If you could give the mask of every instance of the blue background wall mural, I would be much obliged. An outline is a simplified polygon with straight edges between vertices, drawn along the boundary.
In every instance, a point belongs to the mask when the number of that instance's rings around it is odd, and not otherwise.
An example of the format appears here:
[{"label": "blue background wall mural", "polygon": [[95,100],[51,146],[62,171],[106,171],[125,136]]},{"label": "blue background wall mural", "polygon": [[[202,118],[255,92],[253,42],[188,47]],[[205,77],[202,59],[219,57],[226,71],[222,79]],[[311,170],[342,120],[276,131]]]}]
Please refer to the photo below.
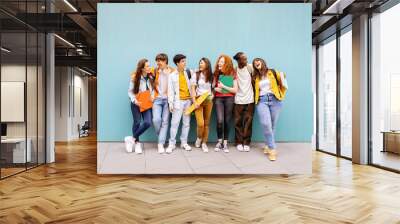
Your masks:
[{"label": "blue background wall mural", "polygon": [[[287,76],[289,89],[277,127],[277,141],[306,142],[311,141],[313,126],[313,102],[311,72],[311,55],[312,51],[311,38],[311,4],[157,4],[143,4],[98,4],[98,141],[122,141],[124,137],[131,134],[132,119],[130,109],[130,103],[127,93],[130,75],[135,68],[137,61],[142,58],[150,59],[151,66],[155,66],[154,59],[157,53],[163,52],[168,54],[170,60],[169,64],[173,66],[172,57],[178,53],[186,54],[189,69],[197,69],[200,57],[206,57],[210,59],[214,67],[217,57],[222,53],[232,56],[239,51],[246,52],[250,63],[254,57],[260,57],[265,59],[269,67],[285,72]],[[253,141],[264,141],[257,114],[253,123]],[[216,127],[215,110],[212,117],[209,141],[216,141]],[[155,130],[151,128],[141,137],[141,141],[156,141]],[[196,137],[195,117],[192,116],[189,140],[194,141]],[[231,135],[232,139],[235,131],[232,127]]]}]

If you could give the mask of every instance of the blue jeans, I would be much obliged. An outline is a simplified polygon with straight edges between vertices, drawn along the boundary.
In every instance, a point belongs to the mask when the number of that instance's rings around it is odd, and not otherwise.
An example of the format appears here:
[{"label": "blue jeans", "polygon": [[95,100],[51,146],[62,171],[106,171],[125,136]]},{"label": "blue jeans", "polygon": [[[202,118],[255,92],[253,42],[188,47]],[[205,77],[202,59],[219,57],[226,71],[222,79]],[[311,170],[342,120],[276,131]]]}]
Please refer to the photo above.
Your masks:
[{"label": "blue jeans", "polygon": [[156,98],[153,103],[153,109],[152,107],[153,113],[153,123],[155,130],[155,131],[158,136],[158,143],[160,144],[164,144],[166,140],[168,129],[170,113],[169,111],[168,102],[166,98]]},{"label": "blue jeans", "polygon": [[256,107],[256,108],[261,125],[263,129],[263,133],[265,138],[266,144],[270,149],[274,149],[276,148],[275,139],[275,130],[280,111],[282,107],[282,102],[276,99],[276,97],[272,94],[267,94],[259,97],[259,102]]},{"label": "blue jeans", "polygon": [[[152,119],[152,111],[153,110],[149,109],[143,112],[140,112],[140,110],[138,106],[136,104],[132,103],[131,104],[131,110],[133,118],[132,135],[136,140],[137,141],[139,141],[139,136],[145,132],[151,125]],[[143,118],[143,121],[140,120]]]},{"label": "blue jeans", "polygon": [[183,113],[191,104],[191,100],[180,100],[177,102],[179,105],[179,107],[174,106],[174,109],[172,114],[170,131],[170,135],[169,144],[171,145],[175,145],[176,143],[176,137],[181,120],[182,120],[182,127],[180,139],[182,145],[186,144],[188,139],[188,136],[190,128],[190,122],[191,114],[187,115]]}]

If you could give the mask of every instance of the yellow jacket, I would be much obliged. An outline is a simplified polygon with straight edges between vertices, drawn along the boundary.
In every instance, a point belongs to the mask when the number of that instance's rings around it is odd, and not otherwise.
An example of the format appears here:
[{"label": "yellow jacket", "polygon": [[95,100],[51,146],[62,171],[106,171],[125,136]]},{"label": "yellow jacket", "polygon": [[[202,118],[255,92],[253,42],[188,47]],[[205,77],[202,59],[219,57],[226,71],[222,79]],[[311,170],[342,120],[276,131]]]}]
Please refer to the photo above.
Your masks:
[{"label": "yellow jacket", "polygon": [[[287,90],[288,89],[284,86],[283,81],[281,77],[281,73],[277,71],[275,71],[276,75],[276,79],[273,72],[272,73],[272,69],[268,69],[267,73],[267,77],[268,77],[270,82],[272,91],[274,95],[278,100],[282,101],[285,97]],[[257,104],[259,100],[259,95],[260,91],[259,84],[260,81],[258,76],[255,80],[255,86],[254,84],[255,90],[255,104]],[[282,73],[285,79],[286,75],[283,73]],[[279,82],[279,86],[278,84]]]},{"label": "yellow jacket", "polygon": [[[159,81],[158,83],[159,75],[159,68],[157,68],[151,67],[151,72],[155,77],[154,76],[155,80],[155,89],[154,87],[155,91],[155,96],[156,98],[159,94],[158,91],[158,87]],[[171,73],[176,70],[170,66],[168,66],[168,69],[170,72]]]}]

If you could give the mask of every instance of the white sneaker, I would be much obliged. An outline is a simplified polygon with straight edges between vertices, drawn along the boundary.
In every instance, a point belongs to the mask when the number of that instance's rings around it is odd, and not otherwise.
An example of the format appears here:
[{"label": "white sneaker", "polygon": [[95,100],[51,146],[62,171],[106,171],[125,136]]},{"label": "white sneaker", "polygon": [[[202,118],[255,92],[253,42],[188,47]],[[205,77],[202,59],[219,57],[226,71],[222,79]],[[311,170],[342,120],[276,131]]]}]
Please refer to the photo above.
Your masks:
[{"label": "white sneaker", "polygon": [[197,138],[195,142],[195,146],[196,148],[200,148],[201,146],[201,139]]},{"label": "white sneaker", "polygon": [[224,142],[222,150],[226,153],[229,153],[229,150],[228,145],[229,144],[225,143]]},{"label": "white sneaker", "polygon": [[135,147],[135,153],[138,154],[142,154],[143,150],[142,148],[142,144],[140,142],[136,142]]},{"label": "white sneaker", "polygon": [[221,150],[223,145],[222,142],[223,141],[218,141],[214,149],[214,151],[215,151],[217,152]]},{"label": "white sneaker", "polygon": [[158,144],[158,153],[162,154],[163,152],[164,154],[165,150],[163,144]]},{"label": "white sneaker", "polygon": [[166,150],[166,153],[169,153],[167,154],[172,153],[172,151],[176,148],[175,145],[173,145],[169,144]]},{"label": "white sneaker", "polygon": [[244,145],[243,149],[245,152],[249,152],[250,150],[250,146],[248,145]]},{"label": "white sneaker", "polygon": [[243,145],[242,144],[238,144],[236,147],[238,151],[242,152],[243,151],[244,151]]},{"label": "white sneaker", "polygon": [[125,142],[126,151],[129,153],[131,153],[133,150],[134,143],[133,138],[132,136],[126,136],[124,140]]},{"label": "white sneaker", "polygon": [[186,143],[184,144],[183,145],[182,143],[181,148],[187,151],[190,151],[191,149],[191,147]]},{"label": "white sneaker", "polygon": [[208,151],[208,147],[206,143],[202,143],[201,146],[201,147],[203,151],[203,152],[207,153]]}]

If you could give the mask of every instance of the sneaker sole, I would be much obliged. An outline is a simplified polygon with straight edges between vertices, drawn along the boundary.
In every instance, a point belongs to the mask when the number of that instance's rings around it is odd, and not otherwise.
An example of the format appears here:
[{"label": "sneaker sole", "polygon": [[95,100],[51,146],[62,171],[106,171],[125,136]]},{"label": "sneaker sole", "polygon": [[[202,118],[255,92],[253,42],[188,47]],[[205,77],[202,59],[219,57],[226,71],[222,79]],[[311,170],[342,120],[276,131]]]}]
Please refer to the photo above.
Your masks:
[{"label": "sneaker sole", "polygon": [[129,145],[124,146],[127,148],[125,148],[127,153],[132,153],[134,151],[133,148],[134,146],[133,145],[127,146]]},{"label": "sneaker sole", "polygon": [[166,150],[165,152],[168,154],[172,153],[174,149],[175,150],[177,148],[173,148],[170,152]]}]

